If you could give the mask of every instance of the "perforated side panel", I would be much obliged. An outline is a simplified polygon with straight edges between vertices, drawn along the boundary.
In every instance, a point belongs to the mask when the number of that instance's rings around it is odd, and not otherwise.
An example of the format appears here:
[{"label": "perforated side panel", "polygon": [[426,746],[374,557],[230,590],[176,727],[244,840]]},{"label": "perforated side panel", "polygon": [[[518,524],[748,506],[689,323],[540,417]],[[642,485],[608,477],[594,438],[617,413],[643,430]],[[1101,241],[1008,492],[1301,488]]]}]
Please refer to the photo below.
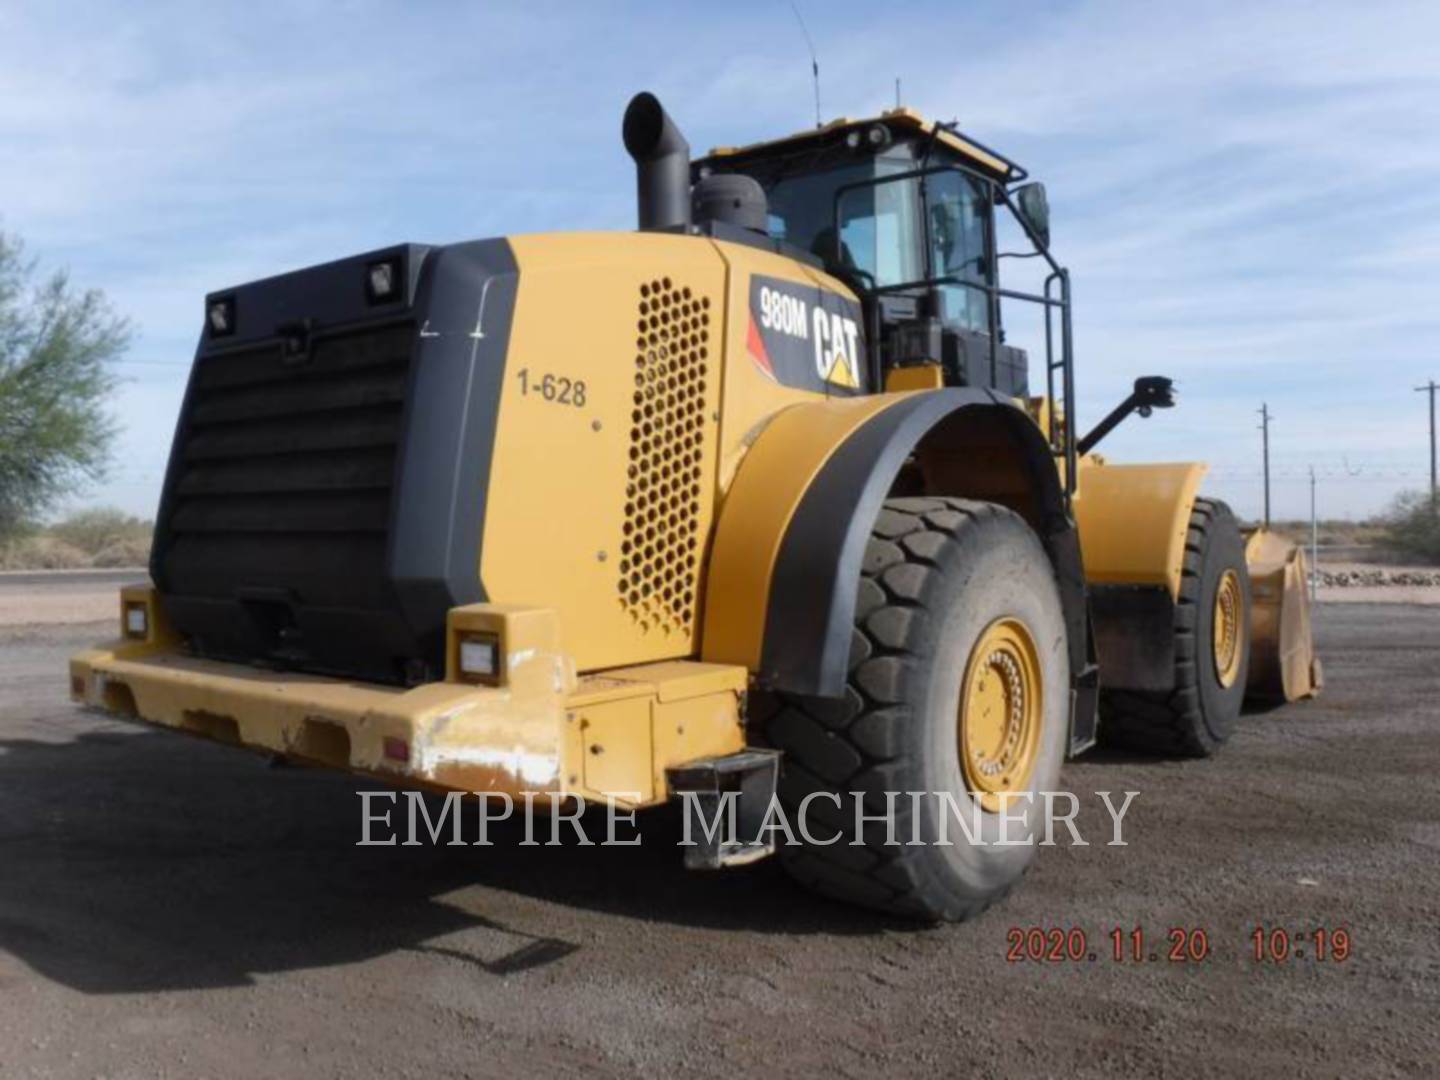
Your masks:
[{"label": "perforated side panel", "polygon": [[708,357],[711,300],[666,277],[639,285],[639,294],[632,421],[627,478],[624,529],[617,587],[621,604],[643,633],[688,634],[695,618],[702,537],[700,533],[702,478],[707,467],[704,414],[709,374]]}]

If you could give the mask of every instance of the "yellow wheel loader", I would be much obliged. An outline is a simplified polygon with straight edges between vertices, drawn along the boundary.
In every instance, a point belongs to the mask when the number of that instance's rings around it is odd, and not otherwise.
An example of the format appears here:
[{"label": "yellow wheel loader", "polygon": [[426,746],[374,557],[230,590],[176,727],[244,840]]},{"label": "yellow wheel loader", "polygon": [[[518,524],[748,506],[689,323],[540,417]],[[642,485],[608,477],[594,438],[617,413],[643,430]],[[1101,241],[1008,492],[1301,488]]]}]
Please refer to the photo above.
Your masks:
[{"label": "yellow wheel loader", "polygon": [[[681,798],[698,817],[726,808],[740,828],[698,830],[685,863],[718,868],[777,852],[797,879],[832,897],[928,919],[963,919],[1007,892],[1035,850],[990,843],[1005,823],[1032,830],[1066,760],[1106,736],[1176,754],[1210,754],[1229,736],[1246,693],[1294,699],[1317,687],[1299,552],[1264,532],[1245,541],[1225,504],[1198,496],[1203,465],[1107,463],[1093,448],[1126,415],[1172,404],[1169,381],[1151,377],[1083,439],[1075,430],[1069,275],[1051,255],[1045,190],[1014,163],[954,129],[903,109],[697,159],[654,96],[638,94],[623,117],[623,142],[637,165],[638,232],[549,234],[382,249],[210,294],[160,503],[148,585],[121,591],[119,639],[71,660],[72,697],[122,716],[411,788],[533,800],[553,809],[590,800],[634,810]],[[1048,269],[1043,291],[1008,289],[997,277],[996,219],[1007,214]],[[1047,329],[1041,386],[1030,386],[1030,357],[1005,341],[1002,307],[1036,304]],[[776,844],[775,808],[808,817],[801,837]]]}]

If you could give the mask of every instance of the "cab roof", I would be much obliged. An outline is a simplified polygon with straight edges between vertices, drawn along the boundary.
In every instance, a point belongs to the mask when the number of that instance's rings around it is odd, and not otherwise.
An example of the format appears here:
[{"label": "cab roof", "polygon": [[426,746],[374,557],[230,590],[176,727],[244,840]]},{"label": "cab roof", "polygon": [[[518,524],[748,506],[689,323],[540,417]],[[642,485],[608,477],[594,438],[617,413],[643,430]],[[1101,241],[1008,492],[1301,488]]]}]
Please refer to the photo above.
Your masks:
[{"label": "cab roof", "polygon": [[934,137],[937,143],[959,154],[972,166],[1006,184],[1017,182],[1026,178],[1026,170],[978,141],[955,130],[952,126],[929,121],[913,110],[903,106],[882,112],[878,117],[859,119],[841,117],[812,129],[779,138],[737,147],[719,147],[711,149],[702,162],[762,155],[779,150],[799,149],[807,141],[828,141],[852,128],[864,128],[881,121],[889,126],[897,139]]}]

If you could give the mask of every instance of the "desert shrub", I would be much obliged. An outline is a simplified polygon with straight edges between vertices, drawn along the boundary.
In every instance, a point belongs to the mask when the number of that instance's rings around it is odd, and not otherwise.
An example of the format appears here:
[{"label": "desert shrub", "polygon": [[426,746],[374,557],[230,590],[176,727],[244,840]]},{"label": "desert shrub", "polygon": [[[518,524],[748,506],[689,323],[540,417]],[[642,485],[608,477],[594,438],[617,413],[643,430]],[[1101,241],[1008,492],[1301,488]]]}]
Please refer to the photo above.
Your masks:
[{"label": "desert shrub", "polygon": [[[77,512],[50,526],[46,533],[93,556],[111,549],[134,550],[143,548],[147,555],[152,531],[151,524],[112,508],[98,508]],[[98,565],[121,565],[112,562]]]},{"label": "desert shrub", "polygon": [[91,556],[83,550],[55,536],[44,534],[36,534],[19,538],[0,548],[0,569],[11,570],[54,570],[83,568],[91,565]]},{"label": "desert shrub", "polygon": [[1380,538],[1381,546],[1398,554],[1432,563],[1440,563],[1440,517],[1428,493],[1413,491],[1399,494],[1383,518],[1384,530]]},{"label": "desert shrub", "polygon": [[150,541],[148,535],[143,538],[122,539],[111,542],[97,552],[91,560],[91,565],[98,568],[117,568],[140,567],[148,564],[150,549]]},{"label": "desert shrub", "polygon": [[56,523],[46,526],[24,525],[0,542],[0,570],[31,570],[130,567],[144,566],[148,561],[153,525],[115,509],[100,508],[76,512]]}]

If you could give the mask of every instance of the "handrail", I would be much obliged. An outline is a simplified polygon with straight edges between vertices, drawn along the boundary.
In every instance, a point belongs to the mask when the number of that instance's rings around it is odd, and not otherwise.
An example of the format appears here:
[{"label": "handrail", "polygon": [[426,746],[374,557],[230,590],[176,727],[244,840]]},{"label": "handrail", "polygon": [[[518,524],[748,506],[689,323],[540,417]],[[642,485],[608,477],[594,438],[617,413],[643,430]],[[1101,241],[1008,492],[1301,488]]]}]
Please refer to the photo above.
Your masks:
[{"label": "handrail", "polygon": [[[910,180],[920,180],[925,278],[887,286],[878,286],[874,275],[858,268],[845,268],[854,278],[869,278],[870,337],[873,360],[871,366],[878,387],[883,372],[879,357],[880,318],[878,296],[934,289],[945,284],[982,291],[986,296],[989,325],[989,357],[992,380],[996,378],[1001,321],[1000,299],[1011,299],[1041,305],[1044,311],[1045,337],[1046,391],[1050,404],[1046,435],[1053,453],[1066,461],[1064,491],[1068,502],[1075,492],[1078,460],[1075,431],[1075,397],[1070,280],[1068,270],[1058,263],[1002,185],[982,173],[958,164],[944,164],[843,184],[834,193],[832,202],[833,238],[832,266],[842,266],[841,200],[852,191]],[[990,272],[985,282],[971,281],[952,274],[935,277],[931,265],[931,223],[923,208],[928,201],[928,177],[947,172],[957,172],[982,184],[990,195],[991,205],[1005,205],[1050,269],[1040,295],[1006,288],[993,283],[998,265],[993,227],[986,230],[986,257]],[[1059,353],[1057,357],[1052,314],[1059,309]],[[1056,409],[1055,375],[1061,373],[1060,410]]]}]

